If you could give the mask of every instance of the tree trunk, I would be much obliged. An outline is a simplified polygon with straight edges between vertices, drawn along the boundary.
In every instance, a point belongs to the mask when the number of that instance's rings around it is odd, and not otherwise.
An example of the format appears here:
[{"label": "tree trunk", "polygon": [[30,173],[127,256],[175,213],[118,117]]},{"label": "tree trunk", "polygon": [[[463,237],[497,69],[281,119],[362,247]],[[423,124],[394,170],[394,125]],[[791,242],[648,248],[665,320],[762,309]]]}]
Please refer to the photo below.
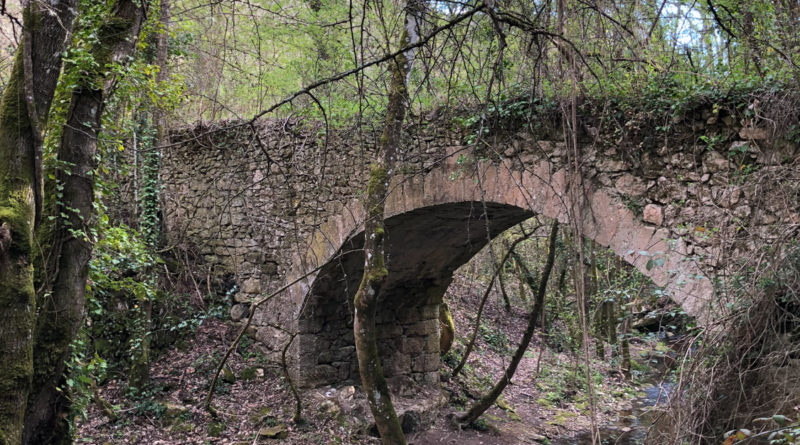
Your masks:
[{"label": "tree trunk", "polygon": [[95,161],[98,135],[107,92],[111,85],[110,79],[106,79],[107,65],[131,53],[141,25],[143,12],[138,3],[128,0],[121,0],[114,6],[114,13],[99,30],[99,40],[93,51],[97,67],[84,77],[85,82],[77,87],[73,92],[58,151],[59,165],[70,165],[69,170],[61,169],[56,173],[56,179],[64,194],[56,204],[56,224],[51,255],[50,274],[53,278],[49,296],[43,300],[36,322],[33,383],[35,390],[29,396],[23,438],[26,445],[69,442],[68,427],[69,399],[61,388],[64,378],[63,374],[71,343],[82,323],[86,282],[92,246],[89,236],[93,215]]},{"label": "tree trunk", "polygon": [[503,272],[502,267],[498,275],[498,281],[501,293],[504,303],[504,308],[507,312],[511,311],[511,304],[505,288],[505,285],[503,276]]},{"label": "tree trunk", "polygon": [[628,337],[630,322],[630,317],[626,316],[622,324],[621,353],[621,370],[626,380],[631,381],[631,358]]},{"label": "tree trunk", "polygon": [[[533,277],[525,271],[527,282],[532,289],[536,289],[536,296],[533,307],[529,316],[528,324],[519,345],[512,358],[506,371],[490,392],[479,401],[463,416],[459,418],[460,422],[467,424],[474,422],[494,403],[511,380],[528,347],[541,311],[543,307],[548,282],[555,260],[556,241],[558,230],[558,222],[554,221],[549,236],[548,254],[546,263],[542,271],[542,275],[537,287]],[[520,258],[515,257],[522,267],[525,267]]]},{"label": "tree trunk", "polygon": [[[142,182],[144,186],[141,194],[142,200],[140,219],[141,232],[149,250],[154,251],[159,243],[161,228],[158,214],[159,202],[159,191],[158,174],[160,158],[158,148],[168,144],[166,112],[162,104],[154,104],[152,116],[156,131],[154,147],[150,147],[143,159]],[[153,302],[148,295],[137,301],[138,308],[134,311],[135,325],[130,373],[129,386],[142,390],[150,383],[150,351]],[[160,84],[167,81],[168,38],[170,14],[170,0],[160,0],[160,29],[156,45],[156,64],[159,68],[156,80]],[[156,273],[150,268],[142,274],[144,279]],[[148,119],[144,119],[145,125]]]},{"label": "tree trunk", "polygon": [[[406,81],[413,62],[413,51],[409,51],[396,57],[392,62],[390,90],[384,127],[378,146],[378,158],[371,167],[365,202],[367,217],[365,224],[365,242],[364,246],[365,264],[362,280],[354,298],[354,337],[363,389],[367,396],[376,425],[384,444],[406,444],[405,437],[391,400],[391,395],[382,370],[376,339],[376,324],[375,319],[378,295],[388,274],[385,262],[385,230],[384,221],[385,201],[402,135],[402,126],[408,106],[408,97]],[[399,47],[403,48],[416,42],[419,36],[419,16],[422,6],[415,0],[410,0],[406,5],[405,26]]]},{"label": "tree trunk", "polygon": [[23,3],[23,39],[18,48],[11,74],[0,101],[0,311],[2,315],[0,326],[0,434],[0,444],[18,444],[21,439],[24,415],[33,375],[33,336],[36,309],[33,267],[33,234],[35,223],[39,218],[41,189],[40,154],[41,130],[46,121],[61,68],[61,56],[66,45],[66,38],[71,31],[77,0],[54,0],[43,6],[33,1]]},{"label": "tree trunk", "polygon": [[440,339],[439,343],[440,349],[440,355],[446,354],[451,348],[454,340],[455,330],[455,326],[453,318],[448,305],[443,301],[439,307],[439,314],[438,318],[440,325]]}]

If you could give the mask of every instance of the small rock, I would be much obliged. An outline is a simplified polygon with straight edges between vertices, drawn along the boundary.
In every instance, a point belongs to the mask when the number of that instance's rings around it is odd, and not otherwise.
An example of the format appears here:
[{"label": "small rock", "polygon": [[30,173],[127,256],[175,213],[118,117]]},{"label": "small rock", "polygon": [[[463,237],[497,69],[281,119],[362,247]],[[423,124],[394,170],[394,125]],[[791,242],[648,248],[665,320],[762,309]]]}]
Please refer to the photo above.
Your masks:
[{"label": "small rock", "polygon": [[338,404],[331,400],[324,400],[319,406],[319,410],[321,413],[330,417],[336,417],[341,413],[341,409]]},{"label": "small rock", "polygon": [[654,204],[647,204],[643,211],[643,220],[649,223],[660,226],[663,222],[663,211],[662,207]]},{"label": "small rock", "polygon": [[420,429],[422,422],[421,416],[417,411],[410,410],[400,415],[400,419],[402,431],[406,434],[418,431]]},{"label": "small rock", "polygon": [[768,138],[768,134],[766,129],[757,127],[742,127],[739,133],[739,138],[747,140],[763,140]]},{"label": "small rock", "polygon": [[734,215],[735,217],[743,219],[749,217],[752,211],[751,207],[747,205],[743,205],[738,207],[734,210]]},{"label": "small rock", "polygon": [[266,406],[259,409],[254,413],[249,416],[248,419],[252,424],[257,426],[262,424],[266,422],[271,419],[275,419],[271,408]]},{"label": "small rock", "polygon": [[281,424],[276,426],[271,427],[267,427],[259,429],[258,434],[258,440],[271,439],[286,439],[288,436],[288,430],[285,424]]},{"label": "small rock", "polygon": [[224,431],[225,431],[226,427],[225,423],[221,422],[212,422],[207,425],[206,430],[207,434],[212,437],[217,437],[221,436]]},{"label": "small rock", "polygon": [[339,396],[342,400],[349,400],[353,398],[355,392],[355,388],[351,385],[352,386],[347,386],[341,389]]},{"label": "small rock", "polygon": [[163,417],[167,425],[173,425],[180,421],[184,414],[189,412],[189,409],[187,407],[169,402],[163,403],[164,411]]},{"label": "small rock", "polygon": [[249,304],[235,304],[231,309],[231,319],[234,321],[238,321],[243,319],[249,315]]},{"label": "small rock", "polygon": [[721,154],[715,151],[709,151],[704,157],[703,161],[703,165],[707,172],[712,173],[721,172],[729,170],[730,166],[730,162]]}]

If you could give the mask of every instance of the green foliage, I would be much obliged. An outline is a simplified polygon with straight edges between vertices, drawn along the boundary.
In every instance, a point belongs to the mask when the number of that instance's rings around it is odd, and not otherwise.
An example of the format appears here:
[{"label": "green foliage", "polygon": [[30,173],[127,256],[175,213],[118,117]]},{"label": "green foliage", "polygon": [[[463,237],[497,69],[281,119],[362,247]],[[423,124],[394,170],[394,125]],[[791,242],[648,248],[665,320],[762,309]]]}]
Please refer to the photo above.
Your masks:
[{"label": "green foliage", "polygon": [[96,353],[112,360],[115,368],[128,363],[135,351],[139,350],[144,339],[135,332],[150,336],[150,327],[136,325],[144,322],[142,317],[131,314],[141,310],[143,304],[155,302],[162,294],[157,290],[157,277],[151,273],[152,268],[160,263],[160,259],[152,255],[148,247],[136,232],[125,226],[106,227],[107,217],[103,216],[101,225],[104,235],[95,245],[94,253],[89,269],[90,283],[87,295],[88,318],[87,323],[87,330],[93,340]]},{"label": "green foliage", "polygon": [[462,355],[458,349],[454,345],[447,353],[442,356],[442,363],[446,366],[452,369],[456,367],[460,361],[462,357]]},{"label": "green foliage", "polygon": [[481,337],[486,343],[490,349],[501,354],[507,352],[509,345],[509,341],[504,332],[500,329],[491,327],[484,323],[481,323],[479,328]]},{"label": "green foliage", "polygon": [[85,419],[94,394],[94,385],[106,378],[108,370],[108,363],[93,350],[91,343],[85,331],[81,330],[70,346],[70,355],[66,363],[65,393],[70,399],[73,416],[70,420],[70,428],[74,429],[73,421],[75,416]]}]

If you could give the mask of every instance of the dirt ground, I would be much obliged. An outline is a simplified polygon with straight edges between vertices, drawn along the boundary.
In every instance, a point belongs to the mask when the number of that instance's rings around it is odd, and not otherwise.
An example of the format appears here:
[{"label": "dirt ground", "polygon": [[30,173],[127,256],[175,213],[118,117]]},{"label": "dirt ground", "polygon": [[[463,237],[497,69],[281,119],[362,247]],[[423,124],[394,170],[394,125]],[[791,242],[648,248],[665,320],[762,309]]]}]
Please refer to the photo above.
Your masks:
[{"label": "dirt ground", "polygon": [[[93,403],[86,418],[76,420],[78,444],[236,444],[265,443],[308,444],[376,444],[380,441],[369,433],[369,415],[358,387],[320,388],[302,392],[304,422],[296,424],[291,421],[294,403],[278,364],[270,362],[251,341],[247,341],[231,356],[227,381],[220,382],[213,404],[218,413],[216,419],[201,408],[216,365],[233,338],[233,330],[222,320],[208,319],[191,336],[157,358],[152,367],[153,389],[126,397],[124,379],[111,379],[101,386],[98,394],[115,407],[119,419],[114,423]],[[498,298],[492,296],[486,310],[476,349],[471,356],[463,376],[444,383],[442,393],[450,403],[429,417],[434,423],[426,430],[409,433],[408,438],[410,444],[456,444],[460,445],[554,443],[590,429],[591,405],[585,388],[568,383],[580,380],[575,370],[577,359],[566,353],[557,353],[544,347],[538,334],[499,403],[491,408],[475,428],[457,429],[451,422],[452,415],[466,410],[501,374],[526,325],[527,309],[517,306],[507,313]],[[596,422],[601,425],[617,422],[629,409],[639,387],[621,380],[608,363],[596,361],[594,377]],[[457,329],[457,347],[463,349],[464,337],[471,332],[479,297],[477,288],[462,277],[453,284],[448,294]],[[259,438],[259,431],[277,434],[277,439]],[[640,356],[645,345],[637,345],[633,355]]]}]

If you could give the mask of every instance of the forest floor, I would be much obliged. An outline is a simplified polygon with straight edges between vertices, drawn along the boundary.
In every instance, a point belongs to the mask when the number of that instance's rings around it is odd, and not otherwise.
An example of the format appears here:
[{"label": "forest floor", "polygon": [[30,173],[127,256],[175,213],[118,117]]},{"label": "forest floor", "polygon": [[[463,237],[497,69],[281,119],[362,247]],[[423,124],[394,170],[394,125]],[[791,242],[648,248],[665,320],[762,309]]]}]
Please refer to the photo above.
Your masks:
[{"label": "forest floor", "polygon": [[[86,418],[76,420],[78,443],[103,445],[110,444],[237,444],[264,443],[309,444],[378,444],[379,440],[368,433],[368,414],[363,395],[353,386],[302,391],[304,422],[296,424],[291,421],[294,402],[279,365],[269,360],[252,341],[244,341],[228,361],[230,371],[218,384],[213,403],[219,415],[213,418],[201,407],[218,362],[235,334],[235,330],[222,320],[209,318],[190,336],[156,359],[152,365],[152,388],[130,395],[123,379],[109,380],[99,388],[99,395],[114,406],[119,419],[112,422],[95,403],[90,406]],[[501,401],[493,406],[473,428],[459,429],[451,425],[452,413],[464,411],[483,393],[490,388],[505,368],[527,323],[527,308],[515,306],[507,313],[497,295],[492,295],[486,307],[476,346],[462,376],[441,385],[449,403],[431,417],[433,423],[428,429],[408,434],[409,444],[457,444],[461,445],[550,443],[555,444],[585,443],[579,435],[590,430],[592,409],[585,383],[585,372],[574,354],[552,350],[543,346],[542,338],[537,334]],[[596,423],[601,426],[612,425],[615,432],[628,433],[634,400],[653,379],[653,370],[647,365],[656,351],[656,341],[633,342],[634,382],[626,382],[608,361],[592,360],[592,374]],[[459,276],[447,292],[456,325],[457,335],[453,350],[461,350],[471,332],[480,297],[475,285]],[[448,374],[455,359],[446,356],[443,370]],[[277,435],[277,440],[259,436],[267,433]]]}]

